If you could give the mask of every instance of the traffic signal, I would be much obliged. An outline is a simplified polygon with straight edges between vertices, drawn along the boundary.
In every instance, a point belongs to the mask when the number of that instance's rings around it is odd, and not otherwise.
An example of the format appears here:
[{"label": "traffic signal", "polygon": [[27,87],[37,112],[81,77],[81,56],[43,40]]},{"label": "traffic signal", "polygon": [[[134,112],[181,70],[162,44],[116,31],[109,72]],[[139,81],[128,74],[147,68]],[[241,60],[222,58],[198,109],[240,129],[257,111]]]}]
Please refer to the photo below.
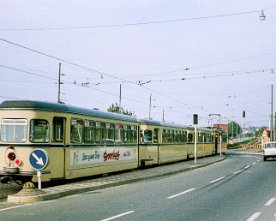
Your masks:
[{"label": "traffic signal", "polygon": [[245,118],[245,111],[243,111],[243,118]]},{"label": "traffic signal", "polygon": [[198,124],[198,116],[199,115],[195,114],[193,116],[193,124],[196,125]]}]

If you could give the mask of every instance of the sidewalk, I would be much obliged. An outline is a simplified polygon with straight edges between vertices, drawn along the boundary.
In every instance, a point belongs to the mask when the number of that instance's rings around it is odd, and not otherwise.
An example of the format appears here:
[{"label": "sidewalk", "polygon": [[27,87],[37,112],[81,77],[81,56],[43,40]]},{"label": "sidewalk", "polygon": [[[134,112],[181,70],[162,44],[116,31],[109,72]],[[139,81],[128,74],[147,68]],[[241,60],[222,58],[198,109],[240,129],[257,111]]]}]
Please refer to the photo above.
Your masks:
[{"label": "sidewalk", "polygon": [[7,201],[9,203],[30,203],[35,202],[55,199],[71,195],[105,188],[143,180],[151,179],[172,174],[174,174],[194,169],[204,167],[217,162],[224,160],[226,156],[220,155],[215,156],[197,159],[197,164],[195,165],[193,160],[176,163],[149,168],[132,171],[104,177],[96,178],[78,182],[72,184],[68,184],[46,188],[43,189],[43,183],[42,186],[42,190],[34,189],[24,189],[18,193],[14,195],[9,195]]}]

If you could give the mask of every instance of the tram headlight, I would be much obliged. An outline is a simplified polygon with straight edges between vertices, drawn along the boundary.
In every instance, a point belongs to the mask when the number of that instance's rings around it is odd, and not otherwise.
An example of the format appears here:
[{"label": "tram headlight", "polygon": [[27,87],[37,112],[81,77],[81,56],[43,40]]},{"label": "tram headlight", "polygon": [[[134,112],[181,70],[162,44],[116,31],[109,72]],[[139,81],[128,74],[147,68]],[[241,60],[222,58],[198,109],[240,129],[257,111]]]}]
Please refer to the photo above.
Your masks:
[{"label": "tram headlight", "polygon": [[9,160],[14,161],[16,158],[16,156],[14,152],[9,152],[7,156]]}]

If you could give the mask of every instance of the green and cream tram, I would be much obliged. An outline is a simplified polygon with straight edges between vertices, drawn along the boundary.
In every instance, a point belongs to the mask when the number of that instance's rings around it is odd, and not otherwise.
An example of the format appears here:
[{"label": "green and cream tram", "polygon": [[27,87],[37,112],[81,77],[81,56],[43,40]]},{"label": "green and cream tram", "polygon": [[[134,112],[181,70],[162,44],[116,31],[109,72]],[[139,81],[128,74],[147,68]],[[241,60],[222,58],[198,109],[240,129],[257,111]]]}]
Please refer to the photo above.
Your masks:
[{"label": "green and cream tram", "polygon": [[15,177],[19,179],[32,179],[35,181],[36,168],[31,163],[31,158],[36,157],[38,165],[40,157],[34,154],[34,150],[41,149],[45,152],[48,158],[48,163],[42,171],[42,181],[46,181],[56,179],[69,179],[130,169],[138,167],[138,122],[135,117],[104,112],[94,109],[90,110],[56,103],[51,103],[35,101],[5,101],[0,106],[1,137],[0,138],[0,175],[7,175]]},{"label": "green and cream tram", "polygon": [[[140,137],[139,144],[139,159],[140,165],[148,165],[161,164],[185,160],[190,158],[194,158],[194,149],[195,135],[194,128],[176,124],[160,122],[156,121],[148,120],[139,120],[139,133]],[[210,129],[206,128],[199,128],[197,131],[197,157],[202,157],[211,155],[215,154],[214,132]]]},{"label": "green and cream tram", "polygon": [[[6,101],[0,104],[0,177],[9,176],[22,181],[28,180],[37,181],[36,173],[40,169],[43,175],[41,181],[46,181],[58,179],[70,179],[133,169],[141,166],[156,165],[168,163],[194,158],[194,147],[195,137],[194,128],[181,125],[148,120],[138,120],[136,117],[100,111],[96,109],[84,109],[63,104],[35,101]],[[219,153],[218,149],[220,146],[220,152],[225,152],[225,134],[222,130],[203,128],[197,128],[197,157],[202,157]]]}]

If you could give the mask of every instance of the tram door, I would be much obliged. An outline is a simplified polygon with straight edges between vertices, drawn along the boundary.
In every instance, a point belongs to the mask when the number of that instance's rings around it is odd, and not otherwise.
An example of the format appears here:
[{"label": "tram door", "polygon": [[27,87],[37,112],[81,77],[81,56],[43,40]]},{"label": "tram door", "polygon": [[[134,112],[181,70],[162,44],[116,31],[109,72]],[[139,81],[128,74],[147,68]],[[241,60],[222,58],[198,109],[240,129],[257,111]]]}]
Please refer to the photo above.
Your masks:
[{"label": "tram door", "polygon": [[51,148],[55,150],[53,154],[54,155],[53,158],[55,158],[55,161],[50,161],[52,162],[56,162],[54,163],[52,171],[54,171],[56,177],[63,178],[65,174],[64,171],[64,167],[65,161],[64,163],[65,157],[65,134],[66,122],[66,118],[62,117],[54,117],[53,120],[53,125],[52,142],[55,144],[56,148]]}]

